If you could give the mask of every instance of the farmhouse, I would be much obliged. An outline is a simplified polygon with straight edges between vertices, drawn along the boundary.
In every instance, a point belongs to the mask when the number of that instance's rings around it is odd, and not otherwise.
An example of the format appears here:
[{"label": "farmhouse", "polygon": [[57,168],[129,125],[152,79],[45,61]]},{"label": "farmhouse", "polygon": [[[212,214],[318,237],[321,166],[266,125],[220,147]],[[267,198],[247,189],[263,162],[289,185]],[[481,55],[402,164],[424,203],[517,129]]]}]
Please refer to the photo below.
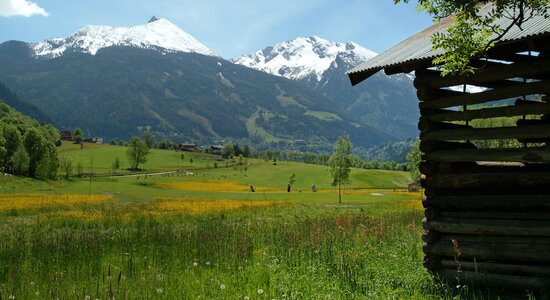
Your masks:
[{"label": "farmhouse", "polygon": [[210,145],[210,150],[211,154],[218,155],[222,155],[222,152],[223,146],[219,145],[212,145],[211,147]]},{"label": "farmhouse", "polygon": [[72,132],[67,130],[60,132],[60,140],[65,141],[72,141],[73,137],[72,136]]},{"label": "farmhouse", "polygon": [[103,138],[95,137],[93,138],[88,138],[84,139],[84,143],[85,142],[96,144],[103,144]]},{"label": "farmhouse", "polygon": [[[521,27],[513,26],[484,57],[473,59],[470,63],[475,69],[474,74],[441,76],[440,70],[432,65],[432,59],[440,55],[441,51],[432,49],[431,36],[446,29],[452,20],[446,19],[409,38],[390,49],[349,71],[348,76],[354,86],[382,69],[387,74],[415,72],[414,86],[417,90],[421,115],[419,123],[422,157],[420,168],[423,177],[422,184],[425,190],[424,248],[424,264],[427,269],[450,281],[470,282],[484,286],[498,285],[521,288],[550,288],[550,96],[550,22],[542,16],[535,15],[525,21]],[[504,18],[497,20],[504,29],[511,24],[509,19]],[[490,7],[484,6],[481,11],[487,11]]]},{"label": "farmhouse", "polygon": [[196,152],[198,151],[197,146],[195,143],[182,143],[178,145],[178,150],[182,151],[191,152]]}]

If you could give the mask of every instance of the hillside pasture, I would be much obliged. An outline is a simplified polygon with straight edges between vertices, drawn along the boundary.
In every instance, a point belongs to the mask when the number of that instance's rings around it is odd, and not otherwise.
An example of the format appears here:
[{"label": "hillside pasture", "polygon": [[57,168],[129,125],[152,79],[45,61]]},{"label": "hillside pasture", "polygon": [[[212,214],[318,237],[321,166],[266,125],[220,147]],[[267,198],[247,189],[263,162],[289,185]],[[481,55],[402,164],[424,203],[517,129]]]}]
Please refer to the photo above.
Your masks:
[{"label": "hillside pasture", "polygon": [[[408,181],[408,174],[402,172],[353,170],[351,184],[346,187],[343,204],[339,204],[327,167],[306,164],[249,159],[247,166],[236,165],[220,168],[197,168],[192,171],[152,176],[73,178],[67,181],[36,181],[22,178],[0,179],[4,187],[0,193],[0,293],[2,299],[67,298],[90,299],[198,299],[450,299],[462,293],[440,283],[426,272],[422,265],[422,205],[418,193],[405,193],[402,188]],[[64,145],[62,154],[84,160],[92,150],[99,166],[107,166],[118,155],[123,155],[125,147],[106,145],[81,149]],[[146,170],[163,170],[178,162],[178,152],[155,149],[156,159],[151,160]],[[291,192],[286,192],[286,183],[294,172],[297,179]],[[320,188],[318,192],[310,191],[313,182]],[[256,192],[248,190],[252,183]]]}]

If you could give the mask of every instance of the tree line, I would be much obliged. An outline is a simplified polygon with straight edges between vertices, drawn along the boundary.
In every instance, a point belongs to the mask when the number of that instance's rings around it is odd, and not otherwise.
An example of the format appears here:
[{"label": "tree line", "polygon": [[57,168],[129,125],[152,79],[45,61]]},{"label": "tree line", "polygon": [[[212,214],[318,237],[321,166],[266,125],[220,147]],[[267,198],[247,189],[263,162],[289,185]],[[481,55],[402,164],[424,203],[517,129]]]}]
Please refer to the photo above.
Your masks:
[{"label": "tree line", "polygon": [[[327,153],[302,152],[277,150],[267,150],[255,151],[253,150],[250,157],[267,160],[278,161],[285,161],[302,162],[308,164],[327,165],[328,167],[331,154]],[[380,161],[364,159],[356,155],[350,154],[350,159],[351,167],[357,168],[368,169],[387,170],[406,171],[410,170],[407,163],[400,163],[393,161]]]},{"label": "tree line", "polygon": [[0,101],[0,168],[3,172],[18,175],[46,179],[54,179],[60,166],[60,161],[55,147],[60,133],[51,125],[42,125],[30,118],[16,111],[4,103]]}]

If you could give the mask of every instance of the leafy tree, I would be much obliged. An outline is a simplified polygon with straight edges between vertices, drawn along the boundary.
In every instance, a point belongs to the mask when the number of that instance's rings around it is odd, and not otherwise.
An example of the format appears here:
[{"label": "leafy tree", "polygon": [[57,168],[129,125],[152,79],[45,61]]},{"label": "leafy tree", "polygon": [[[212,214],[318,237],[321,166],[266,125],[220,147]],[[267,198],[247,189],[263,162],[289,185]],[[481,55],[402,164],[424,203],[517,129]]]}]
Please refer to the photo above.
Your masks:
[{"label": "leafy tree", "polygon": [[351,158],[350,154],[351,144],[349,136],[345,135],[346,136],[340,136],[335,144],[331,158],[329,160],[329,165],[331,169],[331,174],[333,179],[332,184],[334,186],[338,185],[339,203],[342,203],[341,194],[341,185],[346,184],[351,182],[350,178],[351,164]]},{"label": "leafy tree", "polygon": [[59,161],[60,168],[64,175],[65,180],[68,180],[69,178],[72,174],[73,168],[73,163],[71,159],[66,157],[61,157]]},{"label": "leafy tree", "polygon": [[250,157],[251,151],[250,147],[246,144],[245,144],[242,149],[242,153],[244,157]]},{"label": "leafy tree", "polygon": [[411,177],[414,182],[418,182],[420,181],[420,177],[421,175],[419,170],[419,166],[421,159],[420,143],[418,140],[413,146],[407,156],[408,166],[409,171],[411,175]]},{"label": "leafy tree", "polygon": [[173,142],[167,139],[164,139],[158,143],[160,144],[158,145],[159,149],[169,149],[171,147],[172,143]]},{"label": "leafy tree", "polygon": [[[6,160],[7,160],[7,153],[6,148],[5,146],[6,142],[3,136],[1,134],[0,137],[0,161],[3,162]],[[4,165],[5,164],[0,165],[3,167]]]},{"label": "leafy tree", "polygon": [[29,156],[24,147],[21,145],[10,158],[9,160],[12,167],[12,170],[14,174],[19,175],[26,175],[29,168],[29,164],[30,160]]},{"label": "leafy tree", "polygon": [[234,156],[235,154],[235,149],[233,145],[228,143],[229,144],[225,144],[222,149],[222,157],[225,158],[230,158]]},{"label": "leafy tree", "polygon": [[27,131],[23,139],[23,143],[29,157],[29,162],[28,177],[35,177],[37,168],[40,162],[44,157],[47,151],[46,143],[42,137],[41,133],[35,128],[31,128],[27,130]]},{"label": "leafy tree", "polygon": [[141,140],[138,136],[133,136],[130,141],[128,149],[126,153],[129,159],[130,164],[132,170],[138,170],[139,163],[145,163],[147,160],[147,156],[149,153],[149,149],[145,141]]},{"label": "leafy tree", "polygon": [[117,156],[114,161],[112,165],[112,170],[115,171],[121,168],[121,162],[118,156]]},{"label": "leafy tree", "polygon": [[156,142],[156,138],[152,132],[148,130],[143,132],[143,138],[149,149],[154,148],[154,146]]},{"label": "leafy tree", "polygon": [[296,176],[294,172],[290,177],[288,183],[288,192],[290,192],[291,187],[292,187],[296,180],[296,178],[295,180]]},{"label": "leafy tree", "polygon": [[81,162],[78,162],[77,166],[76,167],[77,176],[81,177],[83,172],[83,166]]},{"label": "leafy tree", "polygon": [[2,162],[5,170],[9,172],[11,170],[10,165],[10,160],[13,155],[21,146],[22,141],[22,137],[20,132],[15,125],[10,124],[6,124],[2,126],[0,133],[4,138],[5,142],[4,145],[6,153],[5,152],[4,158]]},{"label": "leafy tree", "polygon": [[[523,23],[534,15],[548,16],[550,8],[549,0],[490,0],[486,1],[468,0],[419,0],[417,9],[429,13],[437,21],[452,15],[455,22],[449,26],[446,32],[435,34],[432,38],[434,48],[444,50],[444,55],[434,59],[434,63],[442,66],[444,74],[463,72],[472,72],[474,69],[468,65],[471,59],[484,54],[511,29],[515,26],[522,28]],[[496,20],[503,17],[510,19],[510,25],[504,28],[495,23]],[[480,6],[486,4],[493,4],[487,14],[480,14]],[[409,0],[394,0],[394,3],[409,2]],[[489,39],[495,33],[495,38]]]},{"label": "leafy tree", "polygon": [[84,138],[84,136],[83,132],[80,128],[76,128],[73,133],[73,139],[76,144],[81,144]]},{"label": "leafy tree", "polygon": [[55,147],[51,144],[44,144],[44,154],[42,158],[39,162],[37,166],[36,173],[36,177],[46,179],[56,179],[57,173],[60,166],[59,161]]}]

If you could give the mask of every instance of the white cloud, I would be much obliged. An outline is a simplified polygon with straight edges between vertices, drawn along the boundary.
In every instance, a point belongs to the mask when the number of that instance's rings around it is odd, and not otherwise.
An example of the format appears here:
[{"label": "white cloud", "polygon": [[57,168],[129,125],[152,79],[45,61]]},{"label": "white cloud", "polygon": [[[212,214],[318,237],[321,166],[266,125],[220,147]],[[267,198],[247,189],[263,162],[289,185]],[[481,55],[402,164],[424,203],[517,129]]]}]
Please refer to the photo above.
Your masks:
[{"label": "white cloud", "polygon": [[15,16],[22,16],[29,17],[36,14],[44,16],[48,16],[48,14],[43,8],[39,7],[36,3],[26,0],[0,0],[0,16],[6,17]]}]

